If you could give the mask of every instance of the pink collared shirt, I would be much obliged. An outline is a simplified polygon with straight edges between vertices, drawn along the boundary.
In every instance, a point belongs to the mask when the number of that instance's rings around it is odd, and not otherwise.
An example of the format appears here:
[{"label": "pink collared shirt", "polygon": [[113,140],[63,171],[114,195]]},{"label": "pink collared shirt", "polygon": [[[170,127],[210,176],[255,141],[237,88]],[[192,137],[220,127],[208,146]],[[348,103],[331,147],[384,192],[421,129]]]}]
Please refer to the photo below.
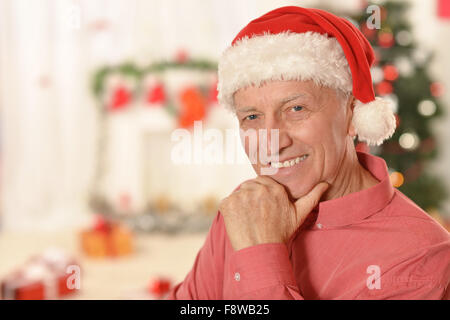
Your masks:
[{"label": "pink collared shirt", "polygon": [[450,234],[426,213],[399,191],[391,186],[385,161],[379,157],[358,152],[359,162],[381,182],[373,187],[335,199],[321,202],[310,214],[307,219],[286,244],[278,243],[262,244],[234,251],[228,238],[222,216],[219,211],[213,222],[205,242],[198,254],[193,267],[183,282],[176,285],[168,295],[168,299],[309,299],[449,299],[450,291],[448,287],[450,276]]}]

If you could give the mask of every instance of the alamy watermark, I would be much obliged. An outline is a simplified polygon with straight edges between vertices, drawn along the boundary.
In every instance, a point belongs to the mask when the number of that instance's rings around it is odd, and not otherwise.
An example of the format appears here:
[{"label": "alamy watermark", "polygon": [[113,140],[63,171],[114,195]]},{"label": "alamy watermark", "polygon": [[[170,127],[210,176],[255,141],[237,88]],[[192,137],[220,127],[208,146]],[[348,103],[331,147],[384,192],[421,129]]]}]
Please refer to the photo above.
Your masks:
[{"label": "alamy watermark", "polygon": [[380,266],[376,265],[369,265],[366,270],[366,273],[371,275],[367,278],[366,283],[366,285],[369,290],[372,290],[377,289],[377,290],[381,289],[381,271]]},{"label": "alamy watermark", "polygon": [[69,274],[66,281],[66,285],[68,289],[73,290],[79,290],[81,287],[81,268],[77,265],[69,265],[66,269],[66,273]]},{"label": "alamy watermark", "polygon": [[[279,129],[273,129],[269,130],[265,129],[250,129],[246,130],[226,129],[225,131],[213,128],[209,128],[204,131],[201,121],[195,121],[193,130],[181,129],[174,130],[171,135],[172,146],[171,153],[171,161],[175,164],[204,164],[208,165],[217,164],[242,164],[247,163],[249,159],[251,164],[261,164],[261,174],[268,175],[277,173],[278,168],[270,166],[270,163],[276,163],[279,159],[278,153],[279,149]],[[240,145],[246,145],[247,157],[242,157],[242,152],[239,152]]]},{"label": "alamy watermark", "polygon": [[379,6],[377,5],[371,5],[367,7],[366,12],[367,13],[371,15],[367,18],[366,23],[368,29],[380,29],[381,27],[381,10]]},{"label": "alamy watermark", "polygon": [[72,30],[77,30],[81,28],[82,17],[82,13],[81,6],[78,4],[72,4],[65,7],[65,8],[62,15],[62,23],[68,28]]}]

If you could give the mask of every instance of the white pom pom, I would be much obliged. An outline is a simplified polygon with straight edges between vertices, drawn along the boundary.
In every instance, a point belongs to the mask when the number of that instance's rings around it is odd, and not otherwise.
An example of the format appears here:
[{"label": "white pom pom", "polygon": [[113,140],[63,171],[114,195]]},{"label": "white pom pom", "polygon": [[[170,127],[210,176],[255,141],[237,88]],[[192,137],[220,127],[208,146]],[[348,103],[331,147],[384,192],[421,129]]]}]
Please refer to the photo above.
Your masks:
[{"label": "white pom pom", "polygon": [[354,108],[352,121],[357,133],[359,140],[364,141],[369,145],[379,145],[392,136],[396,127],[396,120],[393,112],[392,101],[378,97],[373,101],[365,104],[357,100]]}]

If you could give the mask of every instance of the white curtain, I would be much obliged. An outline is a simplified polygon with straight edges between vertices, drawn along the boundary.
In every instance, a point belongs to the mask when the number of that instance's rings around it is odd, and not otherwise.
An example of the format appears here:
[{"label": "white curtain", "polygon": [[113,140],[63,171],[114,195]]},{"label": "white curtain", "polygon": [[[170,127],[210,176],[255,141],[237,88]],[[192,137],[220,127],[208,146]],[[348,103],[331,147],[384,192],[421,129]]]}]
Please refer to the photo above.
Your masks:
[{"label": "white curtain", "polygon": [[2,205],[1,222],[4,229],[23,229],[46,228],[63,225],[68,222],[81,217],[81,213],[85,211],[82,200],[86,196],[87,186],[92,169],[93,148],[95,139],[94,125],[96,114],[88,94],[88,62],[89,48],[86,44],[86,38],[77,28],[72,16],[75,9],[71,1],[28,1],[2,1],[0,10],[1,56],[1,76],[2,176]]}]

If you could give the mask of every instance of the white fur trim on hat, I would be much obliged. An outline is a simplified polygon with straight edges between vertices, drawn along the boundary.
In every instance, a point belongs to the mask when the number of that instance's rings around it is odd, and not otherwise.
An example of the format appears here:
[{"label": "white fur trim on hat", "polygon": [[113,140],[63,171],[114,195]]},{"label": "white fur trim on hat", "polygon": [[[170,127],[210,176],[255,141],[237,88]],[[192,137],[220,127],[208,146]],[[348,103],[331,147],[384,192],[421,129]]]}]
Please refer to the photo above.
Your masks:
[{"label": "white fur trim on hat", "polygon": [[375,100],[365,104],[357,100],[354,107],[352,121],[359,139],[359,140],[364,141],[369,145],[379,145],[383,143],[383,141],[391,137],[396,129],[396,120],[394,114],[391,100],[384,98],[376,97]]},{"label": "white fur trim on hat", "polygon": [[270,80],[312,80],[317,84],[333,88],[340,89],[345,92],[352,92],[352,80],[350,68],[339,42],[334,38],[315,32],[297,33],[284,32],[276,34],[266,34],[249,38],[245,37],[237,41],[223,53],[218,66],[218,97],[220,104],[234,110],[233,94],[239,89],[252,85],[259,86],[264,82]]}]

